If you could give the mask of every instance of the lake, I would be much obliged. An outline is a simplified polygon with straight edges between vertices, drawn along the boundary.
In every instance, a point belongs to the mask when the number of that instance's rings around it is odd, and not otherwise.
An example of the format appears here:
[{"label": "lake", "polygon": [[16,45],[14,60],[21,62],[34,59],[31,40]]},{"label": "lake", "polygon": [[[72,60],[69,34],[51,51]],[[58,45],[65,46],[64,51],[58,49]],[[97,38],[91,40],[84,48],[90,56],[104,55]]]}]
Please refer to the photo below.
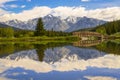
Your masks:
[{"label": "lake", "polygon": [[103,41],[105,42],[99,41],[80,41],[71,43],[61,42],[54,42],[26,43],[9,43],[11,42],[5,43],[0,43],[0,80],[120,80],[120,43],[115,41]]}]

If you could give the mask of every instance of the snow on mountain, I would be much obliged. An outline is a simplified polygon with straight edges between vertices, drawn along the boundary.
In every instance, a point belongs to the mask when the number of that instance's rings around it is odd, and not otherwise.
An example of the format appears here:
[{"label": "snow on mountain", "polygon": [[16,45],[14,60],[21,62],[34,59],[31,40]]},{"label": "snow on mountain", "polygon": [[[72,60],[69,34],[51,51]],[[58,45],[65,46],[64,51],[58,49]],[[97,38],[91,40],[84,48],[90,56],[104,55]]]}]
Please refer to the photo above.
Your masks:
[{"label": "snow on mountain", "polygon": [[[80,29],[94,27],[98,25],[106,23],[106,21],[99,20],[85,17],[78,17],[70,16],[65,19],[60,19],[62,18],[54,16],[52,15],[48,15],[42,18],[44,23],[44,26],[46,30],[52,30],[52,29],[56,31],[63,31],[70,32]],[[17,28],[31,30],[35,30],[35,29],[37,22],[38,18],[36,18],[34,19],[23,22],[23,21],[16,20],[12,20],[4,22],[3,23]]]},{"label": "snow on mountain", "polygon": [[52,29],[56,31],[64,31],[68,29],[69,27],[67,23],[63,20],[62,20],[58,17],[53,16],[51,15],[47,15],[49,16],[45,16],[43,19],[43,23],[44,22],[45,29],[49,30],[53,30]]},{"label": "snow on mountain", "polygon": [[39,60],[36,50],[32,49],[34,50],[29,50],[17,52],[14,53],[4,57],[2,57],[3,59],[14,60],[18,61],[18,60],[27,58],[30,59],[38,61]]},{"label": "snow on mountain", "polygon": [[92,59],[104,56],[106,54],[104,52],[100,52],[96,50],[92,49],[88,49],[80,48],[72,46],[65,46],[63,47],[57,47],[52,49],[52,48],[46,50],[45,52],[44,61],[48,63],[53,63],[64,60],[73,61],[81,60],[85,60]]},{"label": "snow on mountain", "polygon": [[75,24],[75,23],[81,19],[80,17],[70,16],[66,18],[65,21],[71,23]]},{"label": "snow on mountain", "polygon": [[106,22],[102,20],[92,19],[94,18],[81,17],[83,18],[79,17],[78,17],[76,22],[74,23],[71,22],[66,20],[66,21],[70,27],[70,28],[65,31],[69,32],[81,29],[87,28],[96,27],[98,25],[100,25],[106,23]]},{"label": "snow on mountain", "polygon": [[18,20],[14,19],[16,20],[12,20],[8,21],[2,23],[5,24],[15,27],[15,28],[24,29],[30,30],[33,29],[33,24],[32,27],[27,23],[29,22],[25,22]]}]

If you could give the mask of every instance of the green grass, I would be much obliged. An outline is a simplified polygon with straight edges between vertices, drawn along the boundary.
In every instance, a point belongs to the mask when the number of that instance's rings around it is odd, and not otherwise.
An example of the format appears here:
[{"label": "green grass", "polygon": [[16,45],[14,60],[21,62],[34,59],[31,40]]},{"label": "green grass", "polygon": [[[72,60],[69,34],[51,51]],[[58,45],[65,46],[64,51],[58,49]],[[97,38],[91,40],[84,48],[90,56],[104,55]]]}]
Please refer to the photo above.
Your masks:
[{"label": "green grass", "polygon": [[120,37],[120,32],[118,32],[112,35],[110,36]]},{"label": "green grass", "polygon": [[120,44],[120,39],[114,39],[116,40],[111,40],[111,42],[113,42],[117,44]]},{"label": "green grass", "polygon": [[15,38],[0,38],[0,42],[40,42],[43,41],[41,42],[46,41],[76,41],[80,39],[77,37],[72,36],[62,37],[51,37],[43,36],[41,37],[29,37]]}]

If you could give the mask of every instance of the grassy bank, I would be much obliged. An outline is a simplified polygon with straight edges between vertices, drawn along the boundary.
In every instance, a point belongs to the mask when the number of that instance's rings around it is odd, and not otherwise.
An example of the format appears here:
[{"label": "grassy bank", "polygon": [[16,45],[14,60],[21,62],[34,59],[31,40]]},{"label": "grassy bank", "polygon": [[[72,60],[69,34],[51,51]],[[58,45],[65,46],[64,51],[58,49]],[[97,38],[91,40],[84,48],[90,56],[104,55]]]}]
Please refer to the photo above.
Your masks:
[{"label": "grassy bank", "polygon": [[117,44],[120,44],[120,39],[114,39],[116,40],[111,40],[111,42],[113,42]]},{"label": "grassy bank", "polygon": [[76,41],[80,39],[77,37],[72,36],[62,37],[51,37],[43,36],[41,37],[28,37],[14,38],[0,38],[0,42],[34,42],[47,41]]}]

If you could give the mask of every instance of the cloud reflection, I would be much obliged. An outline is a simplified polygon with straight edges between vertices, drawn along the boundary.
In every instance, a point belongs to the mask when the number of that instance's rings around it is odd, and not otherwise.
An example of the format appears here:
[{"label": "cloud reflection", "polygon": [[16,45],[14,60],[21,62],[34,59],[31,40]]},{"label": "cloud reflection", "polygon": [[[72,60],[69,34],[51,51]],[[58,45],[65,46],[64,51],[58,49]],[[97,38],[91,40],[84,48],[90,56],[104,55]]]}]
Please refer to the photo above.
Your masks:
[{"label": "cloud reflection", "polygon": [[[20,59],[19,61],[11,60],[4,59],[0,59],[0,64],[1,62],[2,66],[4,66],[8,68],[15,67],[21,67],[25,69],[37,71],[35,72],[49,72],[54,70],[57,71],[70,71],[74,70],[72,71],[81,70],[86,70],[88,66],[89,67],[93,67],[104,68],[120,69],[120,64],[119,66],[120,62],[120,56],[108,55],[104,55],[106,56],[100,57],[95,59],[83,60],[70,61],[66,59],[64,59],[60,61],[56,62],[53,64],[48,64],[50,63],[36,61],[29,59],[25,58],[27,59]],[[35,66],[30,66],[33,65]]]}]

